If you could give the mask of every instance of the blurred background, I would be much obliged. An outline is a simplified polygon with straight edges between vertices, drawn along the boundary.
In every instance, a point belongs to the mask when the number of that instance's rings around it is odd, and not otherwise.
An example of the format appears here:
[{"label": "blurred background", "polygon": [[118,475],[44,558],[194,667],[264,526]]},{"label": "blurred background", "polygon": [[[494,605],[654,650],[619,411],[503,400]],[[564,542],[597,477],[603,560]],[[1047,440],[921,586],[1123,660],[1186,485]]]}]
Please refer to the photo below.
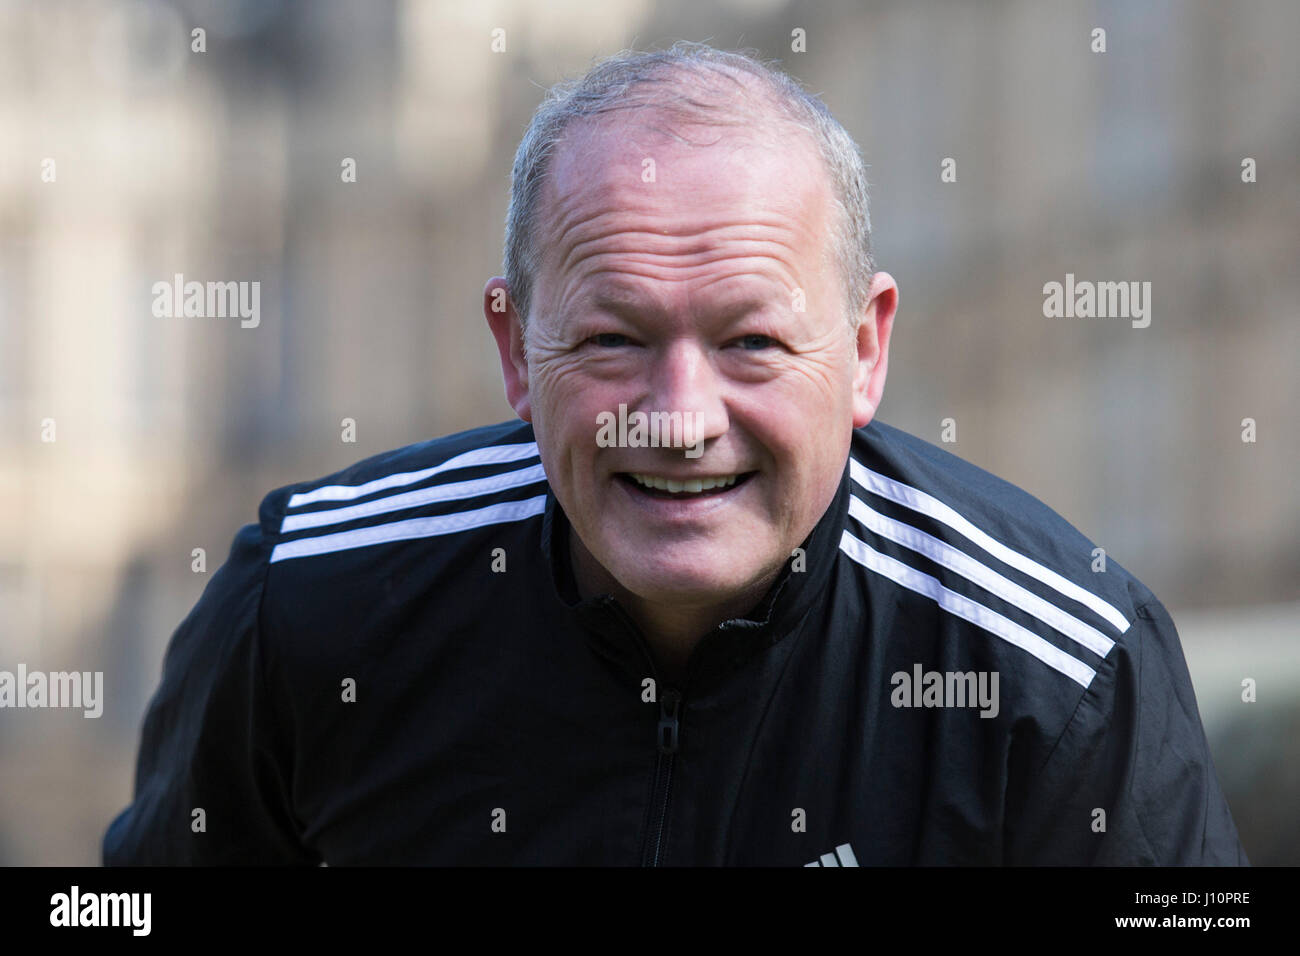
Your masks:
[{"label": "blurred background", "polygon": [[[98,721],[69,710],[0,710],[0,864],[96,864],[106,823],[129,802],[141,716],[159,677],[164,646],[267,491],[421,439],[512,418],[481,309],[482,284],[498,272],[513,150],[546,86],[623,47],[660,48],[682,38],[756,49],[817,91],[862,146],[870,169],[877,259],[902,292],[881,419],[938,444],[944,418],[956,421],[954,452],[1043,498],[1157,593],[1177,622],[1217,766],[1248,854],[1256,864],[1300,862],[1300,427],[1300,268],[1300,4],[1278,2],[906,2],[413,0],[0,2],[0,669],[104,671],[106,707]],[[260,325],[244,329],[237,318],[156,318],[151,286],[174,277],[261,282]],[[1082,279],[1150,281],[1152,321],[1044,318],[1043,284]],[[356,421],[355,444],[341,441],[343,418]],[[1243,679],[1257,681],[1257,701],[1242,701]],[[955,159],[956,182],[940,181],[944,159]],[[193,571],[193,549],[206,550],[206,571]],[[1247,157],[1258,181],[1242,182]]]}]

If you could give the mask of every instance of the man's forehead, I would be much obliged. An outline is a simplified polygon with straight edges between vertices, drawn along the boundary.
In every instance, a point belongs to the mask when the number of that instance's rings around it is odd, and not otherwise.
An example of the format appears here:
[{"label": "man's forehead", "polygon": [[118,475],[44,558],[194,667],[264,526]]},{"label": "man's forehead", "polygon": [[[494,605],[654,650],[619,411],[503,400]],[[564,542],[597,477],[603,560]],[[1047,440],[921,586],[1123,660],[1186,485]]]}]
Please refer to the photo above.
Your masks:
[{"label": "man's forehead", "polygon": [[821,218],[829,195],[823,163],[804,135],[792,127],[688,122],[644,108],[584,121],[558,144],[541,199],[544,234],[556,241],[576,226],[607,213],[645,216],[648,225],[661,221],[665,235],[697,215],[703,219],[720,212],[764,221],[784,217],[814,228]]}]

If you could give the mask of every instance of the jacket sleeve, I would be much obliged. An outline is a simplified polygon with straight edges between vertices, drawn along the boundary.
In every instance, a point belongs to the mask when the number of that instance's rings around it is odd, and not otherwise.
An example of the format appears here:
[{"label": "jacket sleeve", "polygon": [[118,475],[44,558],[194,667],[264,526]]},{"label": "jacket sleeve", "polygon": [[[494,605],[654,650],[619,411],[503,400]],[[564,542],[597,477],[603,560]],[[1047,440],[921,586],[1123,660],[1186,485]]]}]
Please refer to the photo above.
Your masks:
[{"label": "jacket sleeve", "polygon": [[259,615],[268,560],[260,526],[252,523],[237,533],[229,556],[170,640],[164,659],[162,681],[149,704],[144,721],[132,803],[111,822],[102,843],[104,865],[160,864],[164,865],[311,864],[318,860],[298,839],[289,796],[289,759],[278,740],[260,659],[262,648]]},{"label": "jacket sleeve", "polygon": [[1215,770],[1175,626],[1165,608],[1154,599],[1140,608],[1129,630],[1112,649],[1113,662],[1105,661],[1040,770],[1031,777],[1026,799],[1008,801],[1006,861],[1013,864],[1083,865],[1249,865]]}]

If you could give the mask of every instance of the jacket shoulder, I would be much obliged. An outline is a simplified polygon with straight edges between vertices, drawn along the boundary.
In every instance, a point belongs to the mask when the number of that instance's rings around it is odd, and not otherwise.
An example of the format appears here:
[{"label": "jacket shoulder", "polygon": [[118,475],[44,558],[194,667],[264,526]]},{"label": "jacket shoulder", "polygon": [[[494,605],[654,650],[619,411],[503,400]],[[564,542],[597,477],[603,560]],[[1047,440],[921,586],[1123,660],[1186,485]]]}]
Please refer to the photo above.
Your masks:
[{"label": "jacket shoulder", "polygon": [[547,487],[531,425],[517,421],[482,427],[401,447],[366,458],[321,478],[286,485],[266,494],[259,509],[259,521],[271,564],[294,559],[320,558],[397,543],[439,538],[481,526],[519,520],[541,513]]},{"label": "jacket shoulder", "polygon": [[[287,511],[313,506],[337,505],[352,502],[390,490],[404,490],[432,475],[421,474],[430,469],[449,464],[448,470],[491,463],[492,455],[483,453],[487,449],[524,445],[524,449],[513,449],[525,457],[537,457],[531,425],[516,421],[481,427],[409,444],[367,457],[321,477],[293,482],[274,489],[264,497],[258,514],[265,532],[276,533],[280,519]],[[510,460],[510,448],[496,456],[497,461]],[[464,461],[455,460],[468,455]]]},{"label": "jacket shoulder", "polygon": [[[1066,589],[1078,596],[1079,589],[1092,593],[1130,623],[1140,607],[1155,601],[1155,595],[1138,579],[1056,511],[1025,490],[929,442],[879,421],[854,432],[852,451],[855,493],[901,504],[914,515],[923,516],[980,555],[1005,558],[1010,548],[1027,560],[1014,560],[1014,566],[1033,564],[1076,585]],[[1115,614],[1103,612],[1120,626]]]},{"label": "jacket shoulder", "polygon": [[913,633],[937,633],[951,645],[960,645],[960,658],[999,673],[1018,687],[1027,710],[1045,716],[1057,729],[1088,687],[1110,687],[1125,642],[1138,640],[1140,612],[1156,601],[1148,589],[1074,526],[1030,493],[932,444],[883,423],[875,422],[854,432],[850,464],[851,495],[841,548],[866,576],[872,594],[889,595],[909,617]]}]

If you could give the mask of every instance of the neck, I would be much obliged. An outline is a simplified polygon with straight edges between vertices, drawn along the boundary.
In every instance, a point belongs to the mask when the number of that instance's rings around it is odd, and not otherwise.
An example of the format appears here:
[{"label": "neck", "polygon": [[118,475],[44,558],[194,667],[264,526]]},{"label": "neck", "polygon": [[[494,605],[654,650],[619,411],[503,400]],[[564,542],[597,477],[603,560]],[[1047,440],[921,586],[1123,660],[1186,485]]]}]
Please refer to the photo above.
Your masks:
[{"label": "neck", "polygon": [[579,596],[585,600],[603,593],[612,594],[626,610],[645,638],[664,677],[673,683],[681,684],[692,653],[702,638],[722,622],[745,614],[759,603],[777,576],[778,568],[738,594],[697,602],[670,601],[666,602],[648,600],[626,589],[591,554],[576,533],[569,528],[571,559]]}]

